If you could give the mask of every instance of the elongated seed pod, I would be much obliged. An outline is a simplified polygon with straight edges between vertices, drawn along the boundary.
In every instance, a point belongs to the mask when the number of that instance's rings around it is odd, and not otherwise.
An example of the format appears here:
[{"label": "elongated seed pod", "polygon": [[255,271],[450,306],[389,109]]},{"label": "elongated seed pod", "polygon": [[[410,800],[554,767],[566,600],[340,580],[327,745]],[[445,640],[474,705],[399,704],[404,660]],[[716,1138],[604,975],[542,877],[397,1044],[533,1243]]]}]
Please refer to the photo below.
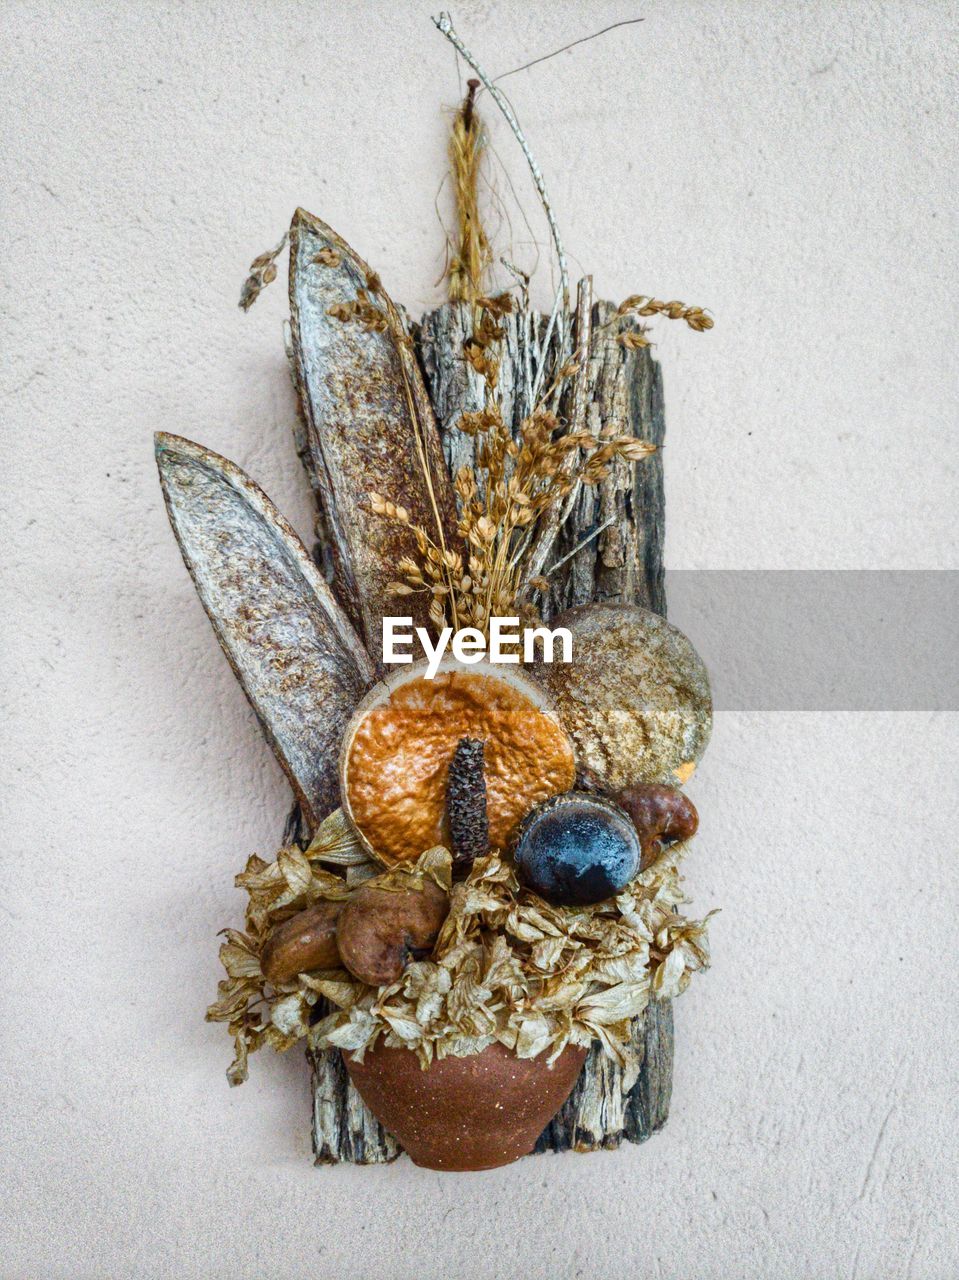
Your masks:
[{"label": "elongated seed pod", "polygon": [[263,492],[239,467],[192,441],[160,432],[155,441],[157,462],[170,521],[198,593],[221,644],[312,827],[338,806],[337,758],[343,729],[374,676],[371,662],[353,628],[297,536]]},{"label": "elongated seed pod", "polygon": [[[290,302],[295,374],[306,421],[310,464],[334,544],[334,584],[338,595],[375,658],[381,654],[383,617],[398,613],[413,617],[415,625],[429,626],[429,594],[404,596],[401,610],[390,590],[400,558],[419,554],[412,526],[419,526],[441,551],[457,546],[455,501],[430,403],[401,318],[372,271],[329,226],[302,210],[296,211],[290,231]],[[373,492],[404,510],[407,520],[401,523],[370,510]]]},{"label": "elongated seed pod", "polygon": [[485,742],[481,740],[464,737],[457,746],[449,767],[447,786],[447,810],[450,828],[454,870],[468,870],[476,858],[484,856],[489,852],[489,832],[484,765]]}]

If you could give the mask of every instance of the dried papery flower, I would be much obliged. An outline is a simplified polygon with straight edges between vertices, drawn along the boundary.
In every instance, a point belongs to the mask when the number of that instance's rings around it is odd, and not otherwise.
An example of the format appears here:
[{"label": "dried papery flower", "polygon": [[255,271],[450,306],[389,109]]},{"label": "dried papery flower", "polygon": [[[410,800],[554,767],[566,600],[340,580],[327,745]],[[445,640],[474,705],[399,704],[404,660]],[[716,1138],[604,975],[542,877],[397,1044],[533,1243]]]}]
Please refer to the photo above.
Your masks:
[{"label": "dried papery flower", "polygon": [[308,1033],[315,1047],[339,1047],[359,1058],[376,1043],[414,1050],[425,1068],[434,1058],[477,1053],[497,1041],[523,1059],[546,1053],[552,1061],[569,1043],[585,1046],[596,1040],[606,1053],[626,1069],[629,1088],[639,1067],[630,1050],[631,1021],[644,1012],[650,998],[670,998],[683,992],[695,971],[708,967],[707,921],[688,921],[674,911],[684,900],[677,866],[685,849],[677,844],[613,900],[578,908],[555,907],[519,885],[514,869],[494,854],[476,860],[465,882],[453,886],[449,913],[430,958],[409,965],[399,982],[375,989],[337,978],[318,980],[315,987],[338,1008]]},{"label": "dried papery flower", "polygon": [[[340,1048],[359,1057],[376,1042],[414,1050],[425,1067],[435,1058],[476,1053],[498,1041],[522,1058],[548,1054],[551,1060],[568,1044],[588,1045],[593,1041],[627,1070],[625,1085],[630,1088],[639,1065],[630,1048],[630,1025],[652,999],[670,999],[684,991],[694,972],[708,967],[707,920],[689,920],[676,912],[685,901],[679,869],[686,845],[676,843],[612,900],[580,908],[554,907],[519,885],[514,868],[495,854],[477,858],[464,881],[451,887],[451,856],[445,848],[429,849],[411,868],[395,873],[397,892],[407,889],[411,877],[431,880],[450,895],[450,909],[430,957],[409,963],[397,981],[378,987],[366,985],[342,967],[302,974],[274,988],[264,979],[259,962],[269,931],[311,902],[345,903],[352,895],[346,877],[325,872],[307,849],[308,879],[299,861],[294,868],[253,858],[237,882],[250,893],[245,931],[227,930],[220,956],[227,973],[207,1019],[228,1022],[236,1054],[227,1075],[232,1085],[247,1079],[248,1054],[265,1045],[283,1052],[305,1038],[315,1048]],[[320,843],[335,844],[342,820],[336,813],[316,833]],[[314,1024],[311,1011],[321,997],[334,1006],[332,1013]],[[292,875],[297,890],[291,898],[287,875]],[[375,882],[390,889],[389,876]]]},{"label": "dried papery flower", "polygon": [[300,1000],[303,978],[297,977],[274,986],[261,970],[261,959],[274,929],[319,902],[345,902],[350,893],[350,879],[372,867],[367,854],[361,849],[355,832],[339,809],[320,824],[309,847],[304,851],[295,846],[281,849],[272,863],[252,854],[235,883],[249,895],[244,930],[224,929],[225,940],[219,951],[227,977],[219,983],[217,1001],[207,1009],[207,1021],[226,1021],[235,1046],[235,1058],[227,1074],[231,1085],[246,1080],[248,1053],[266,1044],[280,1051],[290,1047],[305,1033],[308,1004]]}]

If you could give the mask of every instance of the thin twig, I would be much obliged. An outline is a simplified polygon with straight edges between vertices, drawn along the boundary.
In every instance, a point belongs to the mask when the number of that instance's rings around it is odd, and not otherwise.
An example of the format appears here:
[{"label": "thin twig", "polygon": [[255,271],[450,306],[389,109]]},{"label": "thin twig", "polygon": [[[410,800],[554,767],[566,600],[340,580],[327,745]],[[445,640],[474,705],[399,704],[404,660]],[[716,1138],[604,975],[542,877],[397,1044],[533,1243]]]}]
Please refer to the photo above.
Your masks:
[{"label": "thin twig", "polygon": [[524,134],[507,100],[462,41],[455,31],[449,14],[444,12],[432,19],[437,28],[450,42],[474,70],[502,113],[522,150],[530,170],[544,209],[556,249],[564,299],[568,299],[569,285],[567,260],[559,231],[540,168],[531,152]]},{"label": "thin twig", "polygon": [[645,18],[639,17],[619,21],[589,35],[573,41],[545,55],[538,57],[527,63],[494,77],[494,82],[515,74],[552,58],[563,52],[590,41],[618,28],[642,22]]},{"label": "thin twig", "polygon": [[[564,297],[564,292],[562,288],[557,292],[542,342],[537,351],[537,369],[531,395],[531,404],[535,407],[538,393],[544,376],[550,343],[553,331]],[[562,361],[565,333],[561,331],[560,338],[560,364]]]},{"label": "thin twig", "polygon": [[[576,342],[575,357],[579,363],[574,386],[573,401],[569,432],[576,433],[584,429],[587,410],[586,393],[588,382],[592,325],[592,276],[585,276],[579,281],[576,316]],[[523,574],[523,587],[540,572],[570,508],[568,499],[561,510],[555,506],[543,513],[531,542],[530,550]],[[570,475],[575,465],[576,451],[569,451],[563,463],[563,471]],[[574,483],[570,498],[575,494],[579,485]]]},{"label": "thin twig", "polygon": [[552,565],[546,572],[542,575],[546,578],[571,559],[584,547],[606,529],[617,522],[617,516],[614,515],[585,535],[571,550]]}]

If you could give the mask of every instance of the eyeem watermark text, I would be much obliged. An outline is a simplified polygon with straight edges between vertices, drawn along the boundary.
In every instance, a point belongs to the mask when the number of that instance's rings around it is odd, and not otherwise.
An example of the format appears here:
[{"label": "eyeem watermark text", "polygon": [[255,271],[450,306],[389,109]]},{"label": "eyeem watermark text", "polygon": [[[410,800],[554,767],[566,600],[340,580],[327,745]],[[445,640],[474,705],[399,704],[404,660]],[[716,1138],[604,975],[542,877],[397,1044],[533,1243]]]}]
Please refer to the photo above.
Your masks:
[{"label": "eyeem watermark text", "polygon": [[411,617],[384,617],[382,626],[383,665],[412,663],[414,637],[418,640],[427,659],[426,679],[433,679],[448,650],[459,663],[470,664],[486,661],[495,664],[531,663],[538,658],[547,663],[572,661],[572,636],[567,628],[529,627],[520,629],[519,617],[492,617],[489,622],[489,638],[477,628],[467,627],[455,631],[449,626],[444,627],[435,642],[426,627],[414,627]]}]

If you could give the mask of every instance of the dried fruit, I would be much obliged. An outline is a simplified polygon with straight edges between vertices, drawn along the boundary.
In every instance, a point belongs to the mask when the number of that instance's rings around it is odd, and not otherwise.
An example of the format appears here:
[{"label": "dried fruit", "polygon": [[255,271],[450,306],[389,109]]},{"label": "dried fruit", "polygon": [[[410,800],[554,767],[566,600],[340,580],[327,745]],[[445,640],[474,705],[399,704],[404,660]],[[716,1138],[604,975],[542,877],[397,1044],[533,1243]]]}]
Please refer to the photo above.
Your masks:
[{"label": "dried fruit", "polygon": [[409,887],[400,887],[395,873],[367,881],[342,910],[337,927],[337,941],[341,962],[357,979],[371,986],[382,986],[396,981],[411,960],[424,958],[430,953],[449,910],[449,895],[428,876],[403,876]]},{"label": "dried fruit", "polygon": [[704,665],[687,638],[658,615],[634,605],[593,605],[574,608],[552,619],[550,627],[566,627],[571,633],[573,660],[569,663],[538,664],[535,674],[549,692],[575,744],[579,767],[599,779],[604,790],[611,794],[637,783],[684,783],[705,750],[711,732],[712,706],[708,677]]},{"label": "dried fruit", "polygon": [[604,901],[620,892],[639,871],[642,853],[637,832],[627,814],[611,801],[584,792],[572,792],[546,802],[529,815],[522,825],[515,852],[515,859],[522,881],[547,901],[560,905],[586,905]]},{"label": "dried fruit", "polygon": [[486,803],[486,789],[484,767],[485,743],[481,740],[464,737],[458,744],[449,768],[447,783],[447,805],[454,869],[467,870],[478,857],[485,856],[489,850],[489,827]]},{"label": "dried fruit", "polygon": [[319,969],[330,969],[338,967],[340,962],[336,939],[337,921],[343,906],[342,902],[319,902],[305,909],[274,928],[267,940],[261,955],[261,967],[264,977],[275,986],[291,981],[299,974]]},{"label": "dried fruit", "polygon": [[615,799],[631,818],[639,834],[642,850],[642,869],[646,869],[669,844],[692,838],[698,827],[698,813],[691,800],[676,788],[658,784],[638,784],[620,793]]},{"label": "dried fruit", "polygon": [[573,786],[575,771],[572,745],[548,698],[536,684],[512,669],[479,664],[467,668],[445,661],[433,681],[424,678],[424,663],[400,668],[374,687],[361,704],[346,731],[341,762],[341,791],[344,810],[358,831],[365,848],[387,866],[413,863],[425,849],[451,843],[446,803],[447,774],[457,746],[464,737],[483,741],[490,847],[505,849],[514,836],[521,820],[538,803]]}]

